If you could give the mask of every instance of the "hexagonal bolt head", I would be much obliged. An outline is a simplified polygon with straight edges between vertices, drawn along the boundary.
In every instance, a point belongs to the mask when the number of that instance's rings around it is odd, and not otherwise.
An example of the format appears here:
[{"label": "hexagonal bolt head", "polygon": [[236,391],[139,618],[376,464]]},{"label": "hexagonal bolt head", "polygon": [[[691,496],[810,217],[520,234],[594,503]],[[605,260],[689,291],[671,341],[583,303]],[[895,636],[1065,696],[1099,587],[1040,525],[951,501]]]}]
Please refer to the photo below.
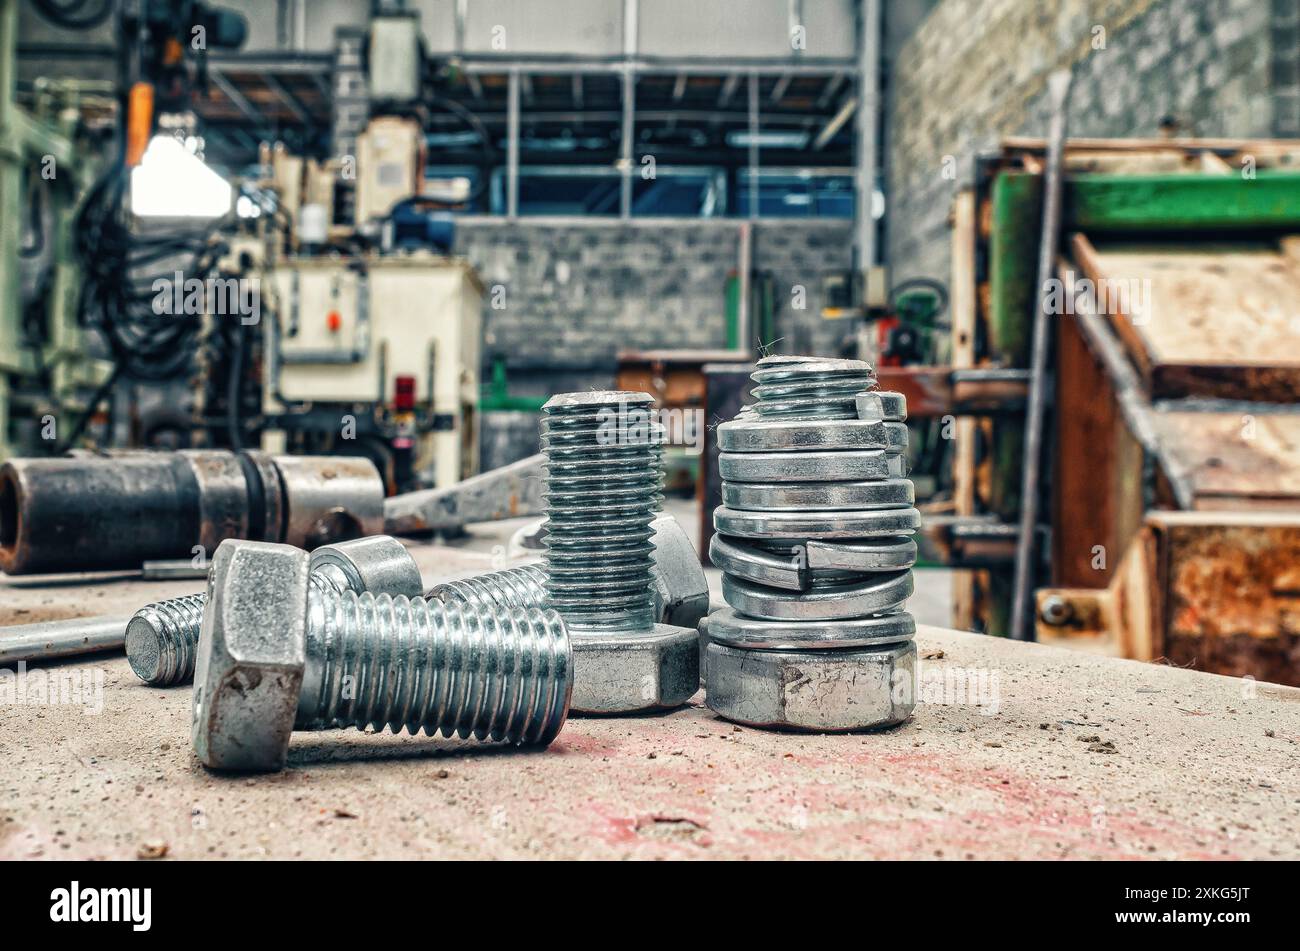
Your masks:
[{"label": "hexagonal bolt head", "polygon": [[679,627],[695,627],[709,611],[709,587],[700,559],[685,530],[672,515],[659,515],[652,523],[654,552],[652,579],[656,608],[656,615],[662,623]]},{"label": "hexagonal bolt head", "polygon": [[296,715],[306,661],[307,597],[310,562],[308,553],[287,545],[227,540],[217,548],[211,563],[206,604],[199,643],[192,709],[192,741],[197,758],[206,766],[221,769],[259,771],[283,768]]},{"label": "hexagonal bolt head", "polygon": [[699,660],[698,633],[695,629],[656,624],[652,633],[636,634],[618,632],[607,634],[571,633],[574,667],[571,710],[588,713],[629,713],[681,706],[699,689]]},{"label": "hexagonal bolt head", "polygon": [[751,726],[813,732],[844,732],[896,725],[909,718],[915,705],[915,642],[875,650],[797,651],[735,649],[711,641],[707,647],[707,707],[726,719]]}]

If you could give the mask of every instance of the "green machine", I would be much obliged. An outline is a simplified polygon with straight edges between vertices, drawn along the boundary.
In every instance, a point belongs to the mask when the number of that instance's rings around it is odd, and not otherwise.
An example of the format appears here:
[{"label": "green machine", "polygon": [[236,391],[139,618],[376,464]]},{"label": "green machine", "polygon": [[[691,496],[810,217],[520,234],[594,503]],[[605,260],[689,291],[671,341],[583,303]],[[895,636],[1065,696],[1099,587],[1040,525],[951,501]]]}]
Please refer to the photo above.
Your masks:
[{"label": "green machine", "polygon": [[[0,458],[53,446],[64,437],[63,429],[88,408],[87,394],[104,383],[112,368],[107,362],[89,358],[77,314],[82,279],[73,249],[72,227],[80,197],[95,173],[97,162],[77,146],[82,97],[89,93],[112,94],[111,85],[70,81],[43,81],[38,84],[31,112],[17,105],[16,46],[18,0],[0,0]],[[24,295],[24,264],[41,269],[40,280]],[[30,421],[26,437],[15,441],[15,423],[22,418]],[[24,247],[24,231],[30,221],[31,232]]]}]

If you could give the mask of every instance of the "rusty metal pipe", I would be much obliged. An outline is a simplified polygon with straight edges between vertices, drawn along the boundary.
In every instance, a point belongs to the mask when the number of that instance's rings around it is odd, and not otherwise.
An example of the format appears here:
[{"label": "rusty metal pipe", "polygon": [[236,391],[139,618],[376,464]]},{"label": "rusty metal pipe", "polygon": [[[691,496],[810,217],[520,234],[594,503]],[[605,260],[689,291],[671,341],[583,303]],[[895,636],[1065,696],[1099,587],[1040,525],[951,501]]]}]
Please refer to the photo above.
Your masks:
[{"label": "rusty metal pipe", "polygon": [[13,459],[0,467],[0,570],[10,574],[139,568],[146,560],[192,558],[198,545],[209,556],[227,537],[277,542],[308,548],[383,531],[383,482],[371,461],[356,457],[287,457],[249,451],[202,450],[174,452],[125,452],[57,458]]}]

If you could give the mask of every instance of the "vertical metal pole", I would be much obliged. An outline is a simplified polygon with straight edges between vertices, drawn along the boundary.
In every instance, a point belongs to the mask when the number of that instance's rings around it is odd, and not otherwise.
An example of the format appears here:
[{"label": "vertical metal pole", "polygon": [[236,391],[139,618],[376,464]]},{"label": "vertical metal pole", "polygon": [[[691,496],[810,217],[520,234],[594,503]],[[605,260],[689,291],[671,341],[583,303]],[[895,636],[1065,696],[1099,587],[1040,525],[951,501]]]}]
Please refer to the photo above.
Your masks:
[{"label": "vertical metal pole", "polygon": [[1069,70],[1059,70],[1048,78],[1048,92],[1053,111],[1049,133],[1043,189],[1043,214],[1041,230],[1028,397],[1027,401],[1020,504],[1021,508],[1015,566],[1010,635],[1014,640],[1032,640],[1034,636],[1033,615],[1034,572],[1044,420],[1047,392],[1046,367],[1052,326],[1046,285],[1052,274],[1060,232],[1064,151],[1066,147],[1068,106],[1072,77]]},{"label": "vertical metal pole", "polygon": [[631,60],[638,54],[639,0],[624,0],[624,45],[624,60]]},{"label": "vertical metal pole", "polygon": [[876,263],[876,229],[872,211],[873,196],[875,192],[878,160],[879,69],[881,15],[880,0],[861,0],[860,13],[857,74],[858,88],[858,106],[856,114],[856,143],[855,182],[856,192],[854,237],[853,242],[855,270],[862,275],[864,297],[867,270]]},{"label": "vertical metal pole", "polygon": [[519,167],[520,108],[520,72],[515,68],[510,71],[508,81],[507,148],[507,170],[506,195],[507,217],[512,219],[518,217]]},{"label": "vertical metal pole", "polygon": [[20,277],[18,255],[23,217],[21,205],[22,163],[26,150],[17,128],[15,99],[16,75],[17,16],[18,0],[0,0],[0,144],[0,226],[0,458],[7,457],[12,449],[7,440],[9,417],[9,384],[7,371],[22,371],[22,357],[31,355],[21,348]]},{"label": "vertical metal pole", "polygon": [[464,50],[466,21],[468,10],[468,0],[456,0],[454,11],[454,49],[457,54],[462,54]]},{"label": "vertical metal pole", "polygon": [[635,59],[638,52],[639,0],[623,0],[623,50],[624,60],[622,74],[622,117],[620,151],[620,217],[628,220],[631,216],[633,197],[633,140],[635,133],[635,110],[636,80]]},{"label": "vertical metal pole", "polygon": [[758,205],[759,201],[758,175],[760,162],[758,137],[760,128],[759,117],[759,85],[757,71],[751,71],[748,76],[748,122],[749,138],[748,161],[749,189],[749,219],[757,219],[759,215]]},{"label": "vertical metal pole", "polygon": [[633,139],[635,127],[635,76],[631,64],[624,66],[622,77],[622,116],[620,169],[621,173],[620,208],[620,217],[624,219],[630,218],[632,205],[633,167]]},{"label": "vertical metal pole", "polygon": [[750,333],[750,317],[753,225],[749,222],[744,222],[739,225],[738,254],[738,295],[736,349],[747,354],[751,352]]}]

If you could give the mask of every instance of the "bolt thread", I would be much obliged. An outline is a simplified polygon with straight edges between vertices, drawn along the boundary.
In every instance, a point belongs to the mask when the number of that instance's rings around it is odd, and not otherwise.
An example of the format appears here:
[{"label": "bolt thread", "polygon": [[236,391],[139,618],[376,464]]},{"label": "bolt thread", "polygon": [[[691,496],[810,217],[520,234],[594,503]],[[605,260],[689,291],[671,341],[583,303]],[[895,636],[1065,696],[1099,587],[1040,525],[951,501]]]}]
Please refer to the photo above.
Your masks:
[{"label": "bolt thread", "polygon": [[571,404],[558,397],[543,408],[542,443],[546,456],[547,550],[545,566],[546,604],[560,612],[570,631],[650,631],[656,621],[652,590],[653,534],[651,524],[662,504],[662,428],[651,420],[648,394],[613,392],[602,394],[574,394],[578,399]]},{"label": "bolt thread", "polygon": [[318,587],[309,591],[309,635],[303,693],[299,702],[297,729],[345,727],[403,730],[523,744],[548,745],[566,720],[572,686],[572,656],[565,626],[558,613],[537,608],[495,612],[422,598],[331,591]]},{"label": "bolt thread", "polygon": [[482,610],[542,608],[546,605],[545,572],[541,565],[532,564],[487,573],[459,580],[440,583],[426,592],[426,598],[438,600],[448,604],[456,603]]},{"label": "bolt thread", "polygon": [[859,360],[812,360],[805,362],[769,362],[761,359],[751,377],[756,384],[752,391],[756,401],[753,405],[754,412],[764,418],[809,419],[857,419],[856,395],[862,391],[873,389],[877,381],[871,365]]},{"label": "bolt thread", "polygon": [[192,680],[196,662],[196,651],[206,598],[205,594],[200,593],[149,604],[138,611],[128,623],[126,631],[126,652],[133,670],[145,683],[155,686],[170,686]]},{"label": "bolt thread", "polygon": [[[134,672],[148,685],[162,687],[192,682],[196,668],[197,650],[206,599],[206,592],[166,600],[147,605],[136,613],[128,623],[125,644],[128,660]],[[335,591],[346,590],[347,578],[331,566],[326,565],[313,571],[309,577],[309,585]]]}]

